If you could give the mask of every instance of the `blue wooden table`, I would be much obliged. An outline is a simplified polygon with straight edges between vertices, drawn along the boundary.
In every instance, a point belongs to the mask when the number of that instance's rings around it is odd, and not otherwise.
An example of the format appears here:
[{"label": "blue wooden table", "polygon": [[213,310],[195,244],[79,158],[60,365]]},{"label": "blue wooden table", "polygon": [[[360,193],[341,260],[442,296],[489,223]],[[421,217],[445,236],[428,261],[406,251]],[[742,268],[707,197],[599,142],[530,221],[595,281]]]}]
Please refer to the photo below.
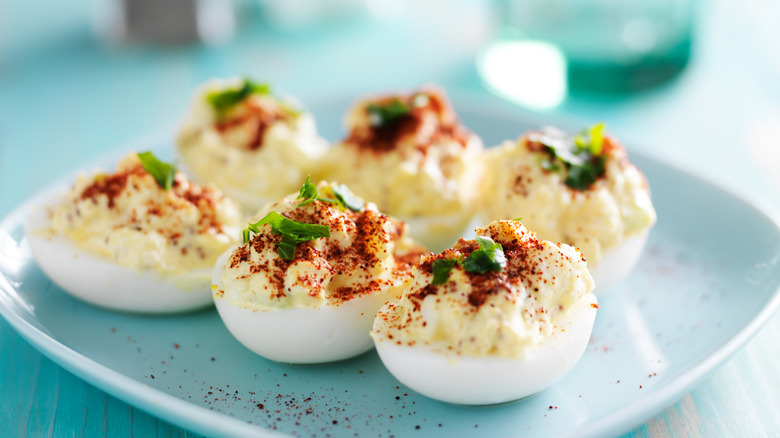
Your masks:
[{"label": "blue wooden table", "polygon": [[[462,93],[478,99],[495,100],[482,86],[474,66],[474,55],[488,37],[487,12],[481,7],[463,5],[465,11],[438,22],[432,12],[422,12],[412,19],[382,22],[350,21],[337,27],[311,28],[297,32],[270,30],[255,8],[242,15],[236,37],[225,45],[216,47],[187,46],[162,48],[107,46],[96,42],[82,18],[62,18],[57,34],[0,58],[0,215],[4,215],[57,177],[115,145],[177,122],[186,108],[194,86],[213,76],[250,74],[271,81],[280,91],[295,95],[305,102],[334,96],[413,87],[422,82],[435,82],[454,93]],[[678,79],[658,89],[629,97],[573,97],[546,115],[608,121],[612,131],[643,141],[629,146],[646,150],[732,185],[743,187],[780,208],[780,65],[780,32],[767,17],[778,17],[779,7],[753,2],[714,1],[700,11],[692,62]],[[189,436],[194,435],[124,403],[80,380],[37,352],[0,319],[0,436]],[[780,431],[780,315],[776,315],[754,339],[701,386],[631,432],[627,436],[776,436]],[[5,12],[23,12],[22,18],[32,20],[34,6],[12,1]],[[426,44],[419,44],[420,35],[425,35]]]}]

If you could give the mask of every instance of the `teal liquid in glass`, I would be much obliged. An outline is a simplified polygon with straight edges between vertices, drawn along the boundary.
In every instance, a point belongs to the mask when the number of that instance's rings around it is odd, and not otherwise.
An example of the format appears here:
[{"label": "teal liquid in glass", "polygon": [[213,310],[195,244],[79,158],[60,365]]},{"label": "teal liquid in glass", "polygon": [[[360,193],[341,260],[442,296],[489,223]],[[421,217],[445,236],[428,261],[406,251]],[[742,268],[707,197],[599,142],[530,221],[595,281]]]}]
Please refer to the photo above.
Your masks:
[{"label": "teal liquid in glass", "polygon": [[[534,89],[532,95],[541,93],[546,88],[552,94],[559,94],[562,86],[565,93],[630,93],[648,89],[668,81],[678,75],[687,65],[691,50],[693,0],[504,0],[499,9],[502,24],[497,36],[479,56],[478,66],[483,78],[491,89],[514,100],[521,84],[510,84],[512,77],[528,82],[525,87]],[[549,107],[555,99],[549,96],[547,100],[541,99],[529,106]],[[552,86],[553,81],[564,82]],[[514,70],[514,75],[506,70]],[[529,75],[535,69],[537,73]]]}]

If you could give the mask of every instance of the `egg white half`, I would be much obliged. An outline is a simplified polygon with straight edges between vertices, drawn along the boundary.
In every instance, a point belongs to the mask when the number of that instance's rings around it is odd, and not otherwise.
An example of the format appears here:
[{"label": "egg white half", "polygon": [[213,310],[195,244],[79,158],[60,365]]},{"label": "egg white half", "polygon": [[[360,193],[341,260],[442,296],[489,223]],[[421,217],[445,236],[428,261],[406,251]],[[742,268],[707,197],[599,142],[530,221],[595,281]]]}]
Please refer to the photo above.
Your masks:
[{"label": "egg white half", "polygon": [[[376,342],[376,349],[382,361],[391,374],[408,387],[428,397],[445,402],[468,405],[481,405],[501,403],[524,398],[546,389],[569,372],[580,359],[586,348],[594,324],[596,312],[596,298],[590,293],[586,298],[575,304],[559,324],[564,330],[556,329],[556,333],[530,349],[524,358],[482,357],[459,356],[453,353],[444,353],[422,345],[399,345],[384,338]],[[375,320],[374,331],[383,331],[386,323],[379,315]]]},{"label": "egg white half", "polygon": [[220,257],[213,272],[212,281],[216,289],[225,291],[212,296],[221,318],[231,334],[243,345],[260,356],[279,362],[296,363],[322,363],[346,359],[370,350],[374,346],[369,334],[377,310],[392,296],[390,290],[358,297],[336,304],[327,304],[314,308],[300,308],[257,310],[236,305],[224,296],[230,293],[221,283],[221,275],[234,249],[230,249]]},{"label": "egg white half", "polygon": [[52,281],[69,294],[88,303],[112,310],[147,313],[167,313],[188,311],[205,307],[211,304],[210,269],[201,269],[169,274],[117,265],[110,260],[77,247],[68,237],[50,233],[50,209],[65,198],[65,191],[60,191],[31,208],[26,223],[26,236],[34,257],[39,266]]},{"label": "egg white half", "polygon": [[631,274],[639,260],[647,240],[648,234],[648,229],[642,232],[628,237],[620,244],[605,251],[601,260],[596,265],[588,264],[589,271],[594,279],[595,285],[594,293],[600,297],[604,297]]}]

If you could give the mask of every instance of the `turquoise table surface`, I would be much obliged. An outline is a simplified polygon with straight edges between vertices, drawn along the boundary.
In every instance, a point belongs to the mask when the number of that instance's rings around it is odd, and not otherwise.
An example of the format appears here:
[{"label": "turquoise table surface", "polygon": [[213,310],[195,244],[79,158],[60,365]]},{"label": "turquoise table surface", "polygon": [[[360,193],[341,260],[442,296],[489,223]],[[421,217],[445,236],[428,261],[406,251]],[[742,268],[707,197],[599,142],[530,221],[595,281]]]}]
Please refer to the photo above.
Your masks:
[{"label": "turquoise table surface", "polygon": [[[68,10],[37,19],[32,3],[13,1],[0,5],[0,17],[8,24],[16,20],[16,36],[0,34],[0,40],[29,39],[29,45],[0,46],[0,92],[0,216],[4,216],[51,181],[109,149],[159,129],[174,126],[183,115],[195,86],[210,77],[247,74],[270,81],[283,93],[294,95],[305,103],[371,92],[413,87],[428,82],[442,84],[452,95],[526,114],[486,92],[475,69],[474,56],[490,37],[491,9],[463,1],[448,10],[443,1],[430,1],[411,17],[379,21],[353,20],[338,24],[322,23],[294,32],[269,27],[256,6],[243,4],[236,36],[224,45],[153,48],[96,43],[85,18]],[[555,120],[607,121],[611,130],[626,139],[630,148],[661,156],[690,170],[746,191],[776,209],[780,207],[780,81],[780,30],[774,22],[780,14],[780,6],[757,0],[742,2],[718,0],[703,4],[697,17],[692,63],[677,79],[659,88],[628,97],[574,96],[540,116]],[[0,436],[109,436],[191,436],[195,434],[128,405],[79,379],[37,352],[0,318]],[[696,389],[624,435],[632,437],[659,436],[727,436],[768,437],[780,435],[780,315],[775,315],[751,342]],[[21,27],[45,26],[50,36],[27,37]],[[85,9],[96,2],[80,1],[71,5]]]}]

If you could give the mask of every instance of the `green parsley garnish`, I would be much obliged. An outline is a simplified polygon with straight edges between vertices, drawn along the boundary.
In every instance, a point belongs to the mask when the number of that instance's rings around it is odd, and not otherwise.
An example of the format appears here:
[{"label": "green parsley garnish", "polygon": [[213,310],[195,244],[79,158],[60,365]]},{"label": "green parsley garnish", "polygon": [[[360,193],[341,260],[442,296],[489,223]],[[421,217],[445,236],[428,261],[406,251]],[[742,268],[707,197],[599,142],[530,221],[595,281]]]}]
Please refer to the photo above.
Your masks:
[{"label": "green parsley garnish", "polygon": [[586,190],[605,172],[605,157],[603,153],[603,146],[604,140],[603,135],[604,123],[597,123],[576,136],[571,137],[564,133],[556,130],[548,130],[538,135],[534,135],[531,139],[544,145],[551,156],[550,160],[542,159],[539,164],[544,170],[554,172],[562,169],[556,162],[561,161],[567,170],[565,181],[567,186],[577,190]]},{"label": "green parsley garnish", "polygon": [[174,164],[161,161],[156,158],[152,152],[146,151],[147,152],[138,153],[137,155],[146,171],[154,177],[159,186],[165,190],[169,190],[172,186],[177,169]]},{"label": "green parsley garnish", "polygon": [[460,264],[462,259],[438,259],[433,262],[432,266],[433,276],[432,285],[440,285],[446,283],[449,277],[451,271],[456,264]]},{"label": "green parsley garnish", "polygon": [[308,204],[312,202],[318,198],[318,190],[315,185],[310,183],[310,176],[307,174],[307,178],[300,190],[297,199],[304,199],[304,201],[298,204],[299,207]]},{"label": "green parsley garnish", "polygon": [[507,261],[501,244],[495,242],[489,237],[477,236],[476,240],[480,248],[474,251],[465,258],[451,259],[438,259],[433,262],[432,268],[434,277],[431,284],[438,285],[446,283],[450,273],[456,264],[462,265],[465,271],[471,273],[484,274],[493,271],[499,271],[506,266]]},{"label": "green parsley garnish", "polygon": [[599,155],[602,153],[603,145],[603,130],[606,125],[602,122],[594,125],[587,129],[587,133],[590,137],[585,138],[585,132],[580,133],[574,137],[575,145],[580,149],[588,149],[591,154],[595,155]]},{"label": "green parsley garnish", "polygon": [[369,113],[370,121],[371,125],[376,128],[380,128],[393,123],[399,120],[411,112],[411,107],[407,104],[396,98],[386,103],[380,104],[369,104],[367,108]]},{"label": "green parsley garnish", "polygon": [[281,258],[288,260],[292,260],[298,243],[313,240],[322,237],[330,237],[329,227],[323,225],[302,223],[287,218],[277,212],[272,211],[259,221],[255,223],[249,223],[247,227],[243,232],[244,244],[248,243],[252,233],[258,234],[262,226],[266,224],[270,224],[272,233],[283,236],[277,247],[277,252]]},{"label": "green parsley garnish", "polygon": [[331,188],[337,200],[339,205],[355,212],[362,211],[364,203],[363,200],[354,195],[346,185],[342,184],[332,184]]},{"label": "green parsley garnish", "polygon": [[381,128],[391,124],[410,114],[413,108],[421,108],[430,104],[430,96],[424,92],[418,92],[411,97],[410,102],[412,103],[407,103],[397,97],[383,103],[372,103],[367,106],[371,126],[375,128]]},{"label": "green parsley garnish", "polygon": [[467,272],[483,274],[492,271],[499,271],[505,267],[507,261],[502,248],[501,244],[495,242],[489,237],[481,236],[477,236],[476,240],[479,245],[479,249],[473,252],[463,260],[463,267]]},{"label": "green parsley garnish", "polygon": [[252,94],[270,94],[270,85],[263,83],[257,83],[249,79],[244,79],[240,87],[221,91],[216,91],[211,93],[206,96],[208,102],[216,112],[219,117],[222,117],[226,111],[244,100]]},{"label": "green parsley garnish", "polygon": [[325,194],[333,196],[320,196],[317,187],[310,182],[310,175],[306,180],[301,188],[297,199],[304,199],[298,206],[299,207],[308,204],[316,200],[329,203],[335,204],[341,209],[349,209],[355,212],[363,211],[364,202],[350,191],[346,185],[334,183],[324,189],[329,193]]}]

